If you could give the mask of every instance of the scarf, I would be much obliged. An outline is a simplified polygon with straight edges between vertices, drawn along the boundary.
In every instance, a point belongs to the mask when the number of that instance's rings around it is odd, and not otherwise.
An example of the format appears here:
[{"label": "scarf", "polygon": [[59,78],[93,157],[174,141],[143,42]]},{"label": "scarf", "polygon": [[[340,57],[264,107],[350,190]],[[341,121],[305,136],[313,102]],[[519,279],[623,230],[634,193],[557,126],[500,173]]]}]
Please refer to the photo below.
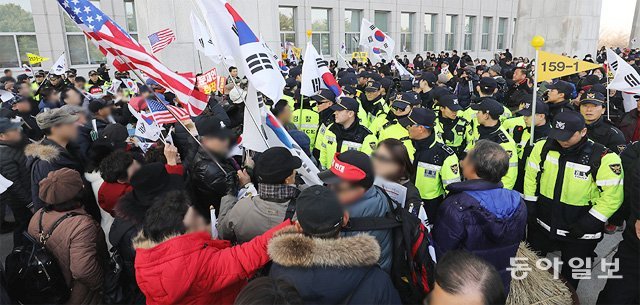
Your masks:
[{"label": "scarf", "polygon": [[258,183],[258,193],[262,199],[267,200],[276,200],[280,201],[285,200],[289,200],[295,198],[299,195],[300,191],[295,185],[281,184],[270,184]]}]

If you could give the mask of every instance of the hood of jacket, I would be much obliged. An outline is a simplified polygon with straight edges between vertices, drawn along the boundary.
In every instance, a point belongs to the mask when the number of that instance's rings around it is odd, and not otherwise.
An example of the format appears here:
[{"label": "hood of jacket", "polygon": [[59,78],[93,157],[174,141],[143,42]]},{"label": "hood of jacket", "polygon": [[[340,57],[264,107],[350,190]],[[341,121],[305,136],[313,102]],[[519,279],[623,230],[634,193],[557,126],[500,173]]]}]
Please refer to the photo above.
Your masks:
[{"label": "hood of jacket", "polygon": [[274,263],[287,267],[337,267],[342,268],[372,266],[376,264],[380,255],[380,247],[374,237],[367,234],[362,234],[346,237],[341,237],[334,239],[322,239],[309,237],[299,233],[292,229],[287,229],[277,233],[269,243],[268,248],[268,252]]},{"label": "hood of jacket", "polygon": [[27,157],[36,158],[48,162],[53,162],[58,159],[61,153],[59,148],[53,145],[49,145],[48,146],[44,139],[43,141],[36,143],[29,144],[25,148],[25,154]]}]

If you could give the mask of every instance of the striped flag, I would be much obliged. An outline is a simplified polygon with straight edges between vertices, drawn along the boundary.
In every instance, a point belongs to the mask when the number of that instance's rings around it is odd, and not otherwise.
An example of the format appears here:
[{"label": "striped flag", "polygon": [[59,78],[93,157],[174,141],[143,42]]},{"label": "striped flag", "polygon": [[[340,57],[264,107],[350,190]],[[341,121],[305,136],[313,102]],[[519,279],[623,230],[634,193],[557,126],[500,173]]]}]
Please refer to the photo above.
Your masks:
[{"label": "striped flag", "polygon": [[152,114],[148,115],[142,115],[143,119],[150,125],[153,120],[155,120],[157,124],[166,124],[175,123],[176,121],[175,117],[171,113],[171,112],[175,114],[180,120],[185,120],[190,118],[188,111],[185,109],[181,108],[171,105],[166,105],[154,99],[147,99],[147,105]]},{"label": "striped flag", "polygon": [[114,21],[106,15],[89,0],[57,0],[60,5],[94,45],[106,56],[108,63],[114,66],[118,71],[139,70],[145,75],[159,83],[163,87],[176,94],[177,98],[184,108],[189,110],[191,115],[197,116],[206,108],[209,96],[194,89],[193,82],[179,75],[164,65],[153,55],[149,52],[135,39]]},{"label": "striped flag", "polygon": [[176,37],[171,29],[168,28],[163,30],[159,31],[148,36],[151,46],[153,54],[165,49],[164,48],[172,42],[176,40]]}]

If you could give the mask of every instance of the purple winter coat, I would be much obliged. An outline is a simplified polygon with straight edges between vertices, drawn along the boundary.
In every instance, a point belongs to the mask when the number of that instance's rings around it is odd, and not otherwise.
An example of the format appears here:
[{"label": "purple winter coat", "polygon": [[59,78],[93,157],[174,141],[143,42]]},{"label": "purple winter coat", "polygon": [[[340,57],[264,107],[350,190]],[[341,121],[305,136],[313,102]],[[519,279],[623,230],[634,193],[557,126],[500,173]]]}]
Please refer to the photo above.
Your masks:
[{"label": "purple winter coat", "polygon": [[509,291],[511,277],[510,272],[505,269],[510,266],[510,258],[515,256],[520,242],[524,237],[527,218],[526,206],[518,192],[502,188],[502,183],[497,184],[483,180],[469,180],[452,184],[447,187],[449,194],[439,208],[437,220],[434,225],[433,234],[437,258],[441,258],[445,253],[451,250],[461,249],[466,250],[484,259],[493,265],[500,274],[505,288],[505,292]]}]

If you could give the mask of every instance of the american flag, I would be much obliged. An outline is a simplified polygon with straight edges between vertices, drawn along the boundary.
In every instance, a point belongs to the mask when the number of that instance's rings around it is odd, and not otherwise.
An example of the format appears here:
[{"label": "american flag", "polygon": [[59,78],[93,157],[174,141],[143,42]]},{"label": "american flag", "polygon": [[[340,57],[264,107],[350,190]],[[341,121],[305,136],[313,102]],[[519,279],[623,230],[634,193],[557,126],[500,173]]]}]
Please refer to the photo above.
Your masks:
[{"label": "american flag", "polygon": [[171,29],[168,28],[163,30],[159,31],[148,36],[151,46],[153,54],[165,49],[164,48],[172,42],[176,40],[176,37]]},{"label": "american flag", "polygon": [[69,16],[92,42],[106,57],[109,63],[113,65],[118,71],[139,70],[168,90],[174,92],[184,107],[192,116],[198,116],[207,106],[208,96],[194,89],[194,84],[165,66],[134,39],[121,27],[87,0],[57,0]]},{"label": "american flag", "polygon": [[166,124],[175,123],[176,121],[175,117],[171,113],[171,112],[175,114],[180,120],[185,120],[190,118],[188,111],[185,109],[181,108],[171,105],[166,105],[154,99],[147,99],[147,105],[152,114],[142,116],[149,125],[155,120],[157,124]]}]

